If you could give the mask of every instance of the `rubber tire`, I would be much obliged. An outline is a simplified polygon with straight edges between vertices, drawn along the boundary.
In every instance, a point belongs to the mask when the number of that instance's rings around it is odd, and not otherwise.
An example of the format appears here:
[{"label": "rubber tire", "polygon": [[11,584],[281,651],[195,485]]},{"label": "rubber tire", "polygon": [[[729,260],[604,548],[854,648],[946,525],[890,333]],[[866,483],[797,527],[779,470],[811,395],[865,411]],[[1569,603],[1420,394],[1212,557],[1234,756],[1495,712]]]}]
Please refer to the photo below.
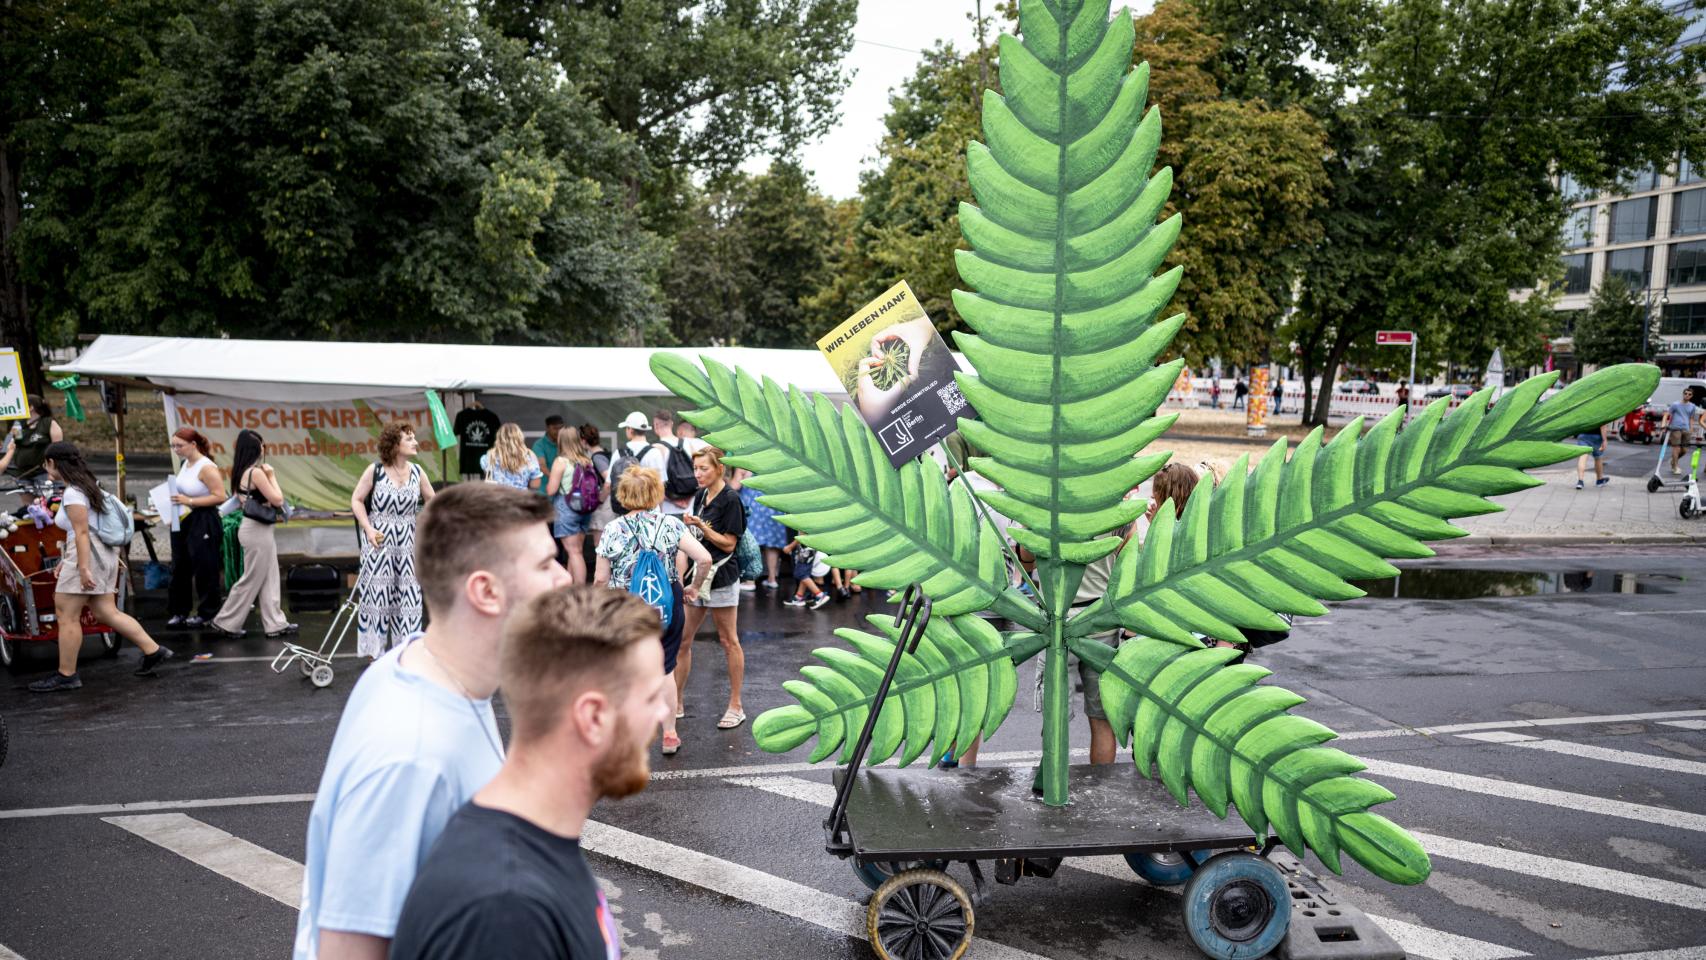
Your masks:
[{"label": "rubber tire", "polygon": [[[1230,851],[1216,855],[1201,865],[1185,886],[1181,904],[1186,932],[1198,949],[1213,960],[1250,960],[1266,956],[1278,947],[1286,935],[1291,915],[1291,900],[1285,879],[1278,869],[1266,859],[1245,851]],[[1217,901],[1235,885],[1245,896],[1266,899],[1255,905],[1262,925],[1239,939],[1230,939],[1224,926],[1217,929]]]},{"label": "rubber tire", "polygon": [[304,658],[299,657],[297,661],[301,672],[304,677],[311,677],[314,670],[314,664]]},{"label": "rubber tire", "polygon": [[855,873],[864,885],[874,892],[895,875],[908,870],[922,869],[946,872],[949,861],[943,860],[919,861],[905,861],[898,864],[902,869],[896,870],[894,863],[863,863],[849,859]]},{"label": "rubber tire", "polygon": [[123,639],[116,631],[109,628],[107,632],[99,635],[101,642],[103,656],[113,658],[117,657],[123,645]]},{"label": "rubber tire", "polygon": [[1678,508],[1680,517],[1684,519],[1693,519],[1698,516],[1700,512],[1698,507],[1694,503],[1692,497],[1684,496],[1679,502]]},{"label": "rubber tire", "polygon": [[[872,895],[867,910],[867,931],[874,954],[881,960],[962,960],[971,945],[975,923],[974,910],[969,896],[959,883],[942,871],[918,869],[906,871],[890,878]],[[960,916],[963,921],[963,934],[945,951],[932,950],[915,958],[911,953],[895,954],[890,952],[882,937],[882,908],[899,892],[914,885],[928,885],[941,888],[958,901]]]},{"label": "rubber tire", "polygon": [[[13,634],[19,632],[19,621],[16,603],[10,595],[0,595],[0,633]],[[0,634],[0,668],[12,669],[17,659],[17,649],[16,642],[5,636]]]},{"label": "rubber tire", "polygon": [[1664,482],[1657,474],[1649,477],[1646,485],[1648,493],[1653,493],[1658,491],[1663,486]]},{"label": "rubber tire", "polygon": [[328,665],[321,664],[315,667],[310,676],[311,683],[318,688],[325,688],[330,686],[334,679],[333,669]]},{"label": "rubber tire", "polygon": [[1197,850],[1183,853],[1155,854],[1145,853],[1129,853],[1124,855],[1125,860],[1135,874],[1156,887],[1171,887],[1186,883],[1195,872],[1193,864],[1184,862],[1187,856],[1198,866],[1212,856],[1212,851]]}]

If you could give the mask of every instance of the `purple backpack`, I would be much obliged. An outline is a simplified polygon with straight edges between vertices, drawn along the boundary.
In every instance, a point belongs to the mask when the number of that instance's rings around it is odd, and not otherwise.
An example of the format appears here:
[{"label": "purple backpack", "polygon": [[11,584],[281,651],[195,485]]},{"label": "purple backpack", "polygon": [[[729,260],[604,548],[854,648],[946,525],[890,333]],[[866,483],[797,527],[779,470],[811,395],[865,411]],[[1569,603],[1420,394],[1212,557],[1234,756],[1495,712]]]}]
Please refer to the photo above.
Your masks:
[{"label": "purple backpack", "polygon": [[565,495],[570,511],[577,513],[590,513],[597,507],[600,497],[602,483],[595,468],[590,463],[582,465],[576,465]]}]

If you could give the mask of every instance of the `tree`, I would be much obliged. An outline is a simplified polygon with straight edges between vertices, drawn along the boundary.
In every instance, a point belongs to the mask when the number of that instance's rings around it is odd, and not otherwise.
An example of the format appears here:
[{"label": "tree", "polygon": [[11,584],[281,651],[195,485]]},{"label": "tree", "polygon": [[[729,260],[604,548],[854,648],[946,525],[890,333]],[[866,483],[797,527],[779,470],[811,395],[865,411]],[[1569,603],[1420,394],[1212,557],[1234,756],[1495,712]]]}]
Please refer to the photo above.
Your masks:
[{"label": "tree", "polygon": [[479,0],[485,20],[558,64],[565,75],[584,85],[605,118],[639,147],[649,168],[628,178],[629,202],[642,205],[647,223],[668,234],[684,207],[679,204],[689,173],[727,173],[755,154],[768,151],[784,155],[826,131],[836,118],[835,107],[850,77],[841,64],[852,43],[857,0]]},{"label": "tree", "polygon": [[[1379,8],[1366,45],[1324,70],[1360,94],[1354,101],[1320,86],[1296,101],[1321,116],[1329,132],[1330,201],[1323,239],[1302,267],[1300,309],[1287,325],[1301,352],[1306,388],[1317,371],[1323,380],[1309,419],[1324,423],[1331,386],[1342,363],[1380,327],[1421,330],[1423,345],[1459,362],[1483,361],[1494,346],[1533,348],[1549,319],[1542,299],[1512,300],[1510,290],[1531,288],[1556,268],[1565,206],[1552,179],[1561,170],[1589,183],[1607,183],[1617,170],[1670,160],[1679,144],[1706,129],[1706,93],[1694,80],[1706,65],[1706,49],[1672,50],[1684,21],[1649,0],[1524,0],[1402,0]],[[1345,21],[1322,17],[1321,35],[1331,37],[1362,14],[1355,5],[1309,4],[1309,10],[1342,11]],[[1287,68],[1269,64],[1263,74]]]},{"label": "tree", "polygon": [[1645,360],[1653,344],[1658,342],[1658,329],[1649,306],[1636,293],[1634,288],[1620,275],[1607,274],[1592,295],[1588,308],[1577,322],[1573,336],[1574,352],[1580,361],[1598,366]]},{"label": "tree", "polygon": [[236,0],[191,8],[137,39],[135,74],[117,85],[99,115],[41,142],[28,192],[33,206],[21,232],[22,263],[41,291],[44,315],[84,329],[182,334],[329,338],[609,342],[641,335],[664,322],[657,277],[665,249],[622,203],[622,185],[644,160],[581,93],[517,41],[503,39],[448,0],[343,5],[319,0]]}]

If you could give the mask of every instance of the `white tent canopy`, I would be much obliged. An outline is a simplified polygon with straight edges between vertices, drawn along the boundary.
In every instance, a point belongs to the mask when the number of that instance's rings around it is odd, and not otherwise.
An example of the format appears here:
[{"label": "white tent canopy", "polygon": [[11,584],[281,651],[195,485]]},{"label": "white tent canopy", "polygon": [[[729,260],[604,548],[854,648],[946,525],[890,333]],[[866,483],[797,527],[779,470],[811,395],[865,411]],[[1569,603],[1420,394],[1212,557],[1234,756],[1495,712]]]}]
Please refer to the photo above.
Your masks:
[{"label": "white tent canopy", "polygon": [[164,390],[287,403],[399,397],[433,389],[441,392],[482,391],[540,399],[569,401],[669,395],[649,369],[649,358],[661,350],[697,361],[701,356],[844,402],[846,392],[818,351],[727,347],[691,349],[464,345],[460,344],[281,341],[101,335],[74,361],[54,370],[96,378],[119,377],[142,380]]}]

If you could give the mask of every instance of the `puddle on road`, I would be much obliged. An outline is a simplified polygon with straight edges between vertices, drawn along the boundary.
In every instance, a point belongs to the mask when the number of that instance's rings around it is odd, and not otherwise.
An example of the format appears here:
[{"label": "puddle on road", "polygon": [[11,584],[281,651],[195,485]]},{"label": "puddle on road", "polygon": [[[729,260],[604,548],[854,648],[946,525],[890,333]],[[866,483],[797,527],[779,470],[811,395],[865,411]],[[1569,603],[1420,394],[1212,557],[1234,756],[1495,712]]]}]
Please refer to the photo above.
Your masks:
[{"label": "puddle on road", "polygon": [[1354,580],[1350,582],[1373,598],[1463,600],[1490,597],[1517,597],[1550,594],[1587,593],[1654,594],[1674,593],[1685,584],[1687,578],[1668,574],[1586,569],[1555,571],[1519,571],[1473,568],[1416,567],[1402,570],[1397,578],[1376,580]]}]

